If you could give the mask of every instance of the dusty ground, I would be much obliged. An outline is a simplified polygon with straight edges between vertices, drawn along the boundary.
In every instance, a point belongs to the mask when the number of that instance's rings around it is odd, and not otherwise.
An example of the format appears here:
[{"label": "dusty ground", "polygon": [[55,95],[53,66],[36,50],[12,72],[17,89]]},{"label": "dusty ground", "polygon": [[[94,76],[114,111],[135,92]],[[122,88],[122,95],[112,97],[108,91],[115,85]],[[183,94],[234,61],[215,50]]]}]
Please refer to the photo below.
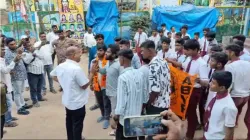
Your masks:
[{"label": "dusty ground", "polygon": [[[19,126],[12,128],[4,128],[8,132],[4,135],[4,139],[62,139],[66,139],[65,118],[65,110],[61,102],[61,93],[53,94],[48,92],[46,96],[48,100],[47,102],[42,102],[40,108],[34,108],[30,109],[30,115],[26,116],[21,116],[16,114],[15,106],[13,103],[13,116],[20,118],[17,122]],[[89,111],[89,107],[94,104],[95,100],[92,92],[90,92],[90,96],[89,101],[86,108],[87,112],[86,117],[84,123],[84,128],[83,135],[88,139],[112,139],[114,138],[107,135],[111,129],[106,130],[102,129],[102,124],[97,124],[96,120],[100,115],[100,111],[98,110],[93,111]],[[246,111],[246,105],[240,118],[239,127],[235,131],[235,139],[246,139],[247,131],[243,119],[244,119],[244,115]],[[87,74],[87,69],[88,59],[86,53],[82,58],[81,65]],[[202,131],[197,131],[195,137],[200,139],[202,136]],[[29,97],[29,92],[25,91],[25,97]],[[58,84],[55,84],[56,89],[58,89]],[[29,100],[28,103],[32,103]]]}]

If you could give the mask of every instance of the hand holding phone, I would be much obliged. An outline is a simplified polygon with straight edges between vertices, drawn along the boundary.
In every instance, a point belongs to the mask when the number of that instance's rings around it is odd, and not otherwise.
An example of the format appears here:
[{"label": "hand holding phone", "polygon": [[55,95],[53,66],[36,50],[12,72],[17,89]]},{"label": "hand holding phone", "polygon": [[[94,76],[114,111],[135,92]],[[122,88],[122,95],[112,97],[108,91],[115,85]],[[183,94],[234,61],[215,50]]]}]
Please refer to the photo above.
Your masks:
[{"label": "hand holding phone", "polygon": [[163,125],[167,127],[169,131],[168,132],[164,134],[160,134],[153,137],[153,139],[157,140],[162,139],[183,139],[185,136],[185,131],[187,128],[185,130],[184,125],[180,118],[170,110],[169,111],[165,111],[161,113],[161,116],[167,116],[169,120],[162,119],[161,122]]}]

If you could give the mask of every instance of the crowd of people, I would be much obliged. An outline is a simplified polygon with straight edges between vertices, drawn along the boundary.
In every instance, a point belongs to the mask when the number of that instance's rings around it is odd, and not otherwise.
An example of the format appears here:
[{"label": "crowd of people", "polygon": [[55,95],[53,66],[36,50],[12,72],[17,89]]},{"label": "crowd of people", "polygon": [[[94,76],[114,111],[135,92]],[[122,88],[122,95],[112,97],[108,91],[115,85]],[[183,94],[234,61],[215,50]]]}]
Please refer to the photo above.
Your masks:
[{"label": "crowd of people", "polygon": [[[22,36],[20,44],[16,45],[16,39],[2,36],[1,53],[1,123],[1,134],[3,134],[3,127],[14,127],[18,125],[16,122],[17,118],[11,115],[11,104],[13,100],[17,108],[17,114],[22,115],[27,115],[31,112],[27,110],[32,107],[40,107],[39,102],[48,100],[44,97],[46,94],[46,74],[47,76],[51,93],[57,93],[52,82],[54,81],[58,82],[62,93],[62,102],[65,107],[66,113],[66,120],[67,138],[70,140],[78,140],[82,139],[83,124],[86,113],[85,105],[88,103],[88,87],[94,92],[95,98],[95,104],[89,108],[92,110],[100,109],[100,116],[96,118],[98,123],[103,123],[103,129],[112,128],[110,135],[114,136],[118,140],[137,140],[137,137],[124,137],[124,118],[130,116],[151,115],[160,114],[164,116],[168,115],[171,121],[163,120],[162,122],[169,127],[169,133],[152,137],[148,135],[147,139],[180,139],[185,137],[185,139],[193,139],[196,130],[203,129],[204,133],[203,139],[233,139],[234,129],[238,124],[238,118],[241,113],[244,105],[248,104],[247,110],[244,121],[248,131],[247,138],[250,140],[250,53],[248,49],[243,47],[246,39],[245,35],[235,35],[229,45],[218,44],[215,38],[217,34],[208,28],[203,28],[203,36],[201,39],[199,32],[194,33],[193,40],[188,33],[188,25],[182,25],[180,32],[176,32],[175,27],[170,27],[171,31],[166,30],[166,24],[162,24],[160,31],[152,30],[152,34],[149,38],[142,28],[138,28],[138,32],[134,35],[135,46],[131,46],[130,41],[119,37],[114,39],[115,43],[106,46],[104,42],[105,35],[101,34],[93,34],[91,28],[88,28],[88,32],[84,35],[84,45],[89,49],[89,55],[88,74],[85,74],[79,64],[82,53],[82,49],[80,45],[62,30],[58,30],[56,25],[52,25],[52,31],[48,34],[43,32],[39,33],[39,41],[32,41],[28,32]],[[197,75],[186,113],[188,125],[186,134],[183,134],[184,129],[180,123],[180,119],[170,111],[171,81],[171,73],[169,64],[191,75]],[[25,79],[28,83],[32,105],[28,105],[23,95],[25,84]],[[57,66],[54,67],[55,56],[57,56]],[[195,111],[199,105],[199,114]],[[140,140],[146,137],[139,137]]]}]

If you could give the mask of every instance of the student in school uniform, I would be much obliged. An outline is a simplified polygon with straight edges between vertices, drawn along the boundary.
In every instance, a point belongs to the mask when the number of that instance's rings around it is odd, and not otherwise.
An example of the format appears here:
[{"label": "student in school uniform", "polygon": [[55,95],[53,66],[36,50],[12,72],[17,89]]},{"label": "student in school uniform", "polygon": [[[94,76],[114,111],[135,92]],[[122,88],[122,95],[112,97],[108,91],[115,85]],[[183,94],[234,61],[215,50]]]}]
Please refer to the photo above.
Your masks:
[{"label": "student in school uniform", "polygon": [[175,37],[176,31],[174,26],[171,26],[170,31],[171,29],[172,39],[176,38]]},{"label": "student in school uniform", "polygon": [[[228,55],[226,53],[222,52],[216,52],[212,54],[210,58],[209,64],[210,68],[208,76],[209,77],[209,81],[210,83],[212,79],[212,74],[215,72],[220,71],[224,71],[224,66],[227,64],[228,60]],[[207,85],[208,89],[207,87],[208,91],[207,89],[208,94],[206,102],[205,109],[208,105],[208,104],[215,95],[216,93],[217,92],[213,92],[209,90],[209,83]]]},{"label": "student in school uniform", "polygon": [[168,31],[165,23],[161,24],[161,29],[163,30],[164,36],[168,37],[166,36],[169,36],[166,34],[170,31]]},{"label": "student in school uniform", "polygon": [[188,27],[187,25],[183,25],[181,28],[181,32],[182,36],[181,35],[182,38],[186,36],[188,36],[190,38],[192,37],[187,33]]},{"label": "student in school uniform", "polygon": [[176,58],[174,51],[171,50],[170,46],[171,40],[169,38],[163,37],[162,40],[162,50],[160,50],[157,54],[158,57],[162,59]]},{"label": "student in school uniform", "polygon": [[[200,119],[201,125],[198,126],[198,130],[199,129],[203,127],[203,117],[205,110],[204,111],[204,106],[205,106],[208,95],[208,91],[207,93],[208,90],[206,86],[204,87],[202,87],[202,91],[201,98],[199,103],[199,107]],[[205,61],[207,65],[207,72],[208,78],[211,77],[211,73],[214,71],[212,70],[214,69],[210,68],[209,62],[211,59],[211,55],[215,53],[216,52],[222,52],[222,48],[219,46],[215,44],[210,45],[212,46],[209,52],[209,54],[205,55],[203,58],[204,62]]]},{"label": "student in school uniform", "polygon": [[195,32],[194,35],[194,39],[196,39],[199,43],[200,41],[200,33],[199,32]]},{"label": "student in school uniform", "polygon": [[[190,58],[190,59],[183,63],[182,66],[185,72],[189,73],[191,75],[195,75],[197,74],[201,82],[202,81],[208,81],[207,68],[206,62],[199,56],[199,52],[200,46],[198,41],[194,39],[190,39],[189,41],[188,39],[184,45],[184,49],[186,50],[186,55],[191,57]],[[196,111],[197,106],[199,102],[201,93],[201,84],[196,82],[192,93],[190,99],[187,111],[187,115],[188,127],[186,135],[186,139],[193,139],[195,133],[196,127],[198,124],[198,119]]]},{"label": "student in school uniform", "polygon": [[239,40],[232,41],[236,44],[239,45],[241,49],[240,56],[239,55],[240,60],[249,61],[250,63],[250,55],[249,55],[246,53],[244,53],[244,43],[240,40]]},{"label": "student in school uniform", "polygon": [[[226,47],[226,52],[229,57],[230,62],[225,66],[225,71],[227,71],[231,72],[233,76],[233,80],[230,92],[230,94],[238,110],[238,113],[236,123],[236,127],[238,123],[238,116],[241,114],[243,106],[247,103],[249,99],[250,79],[250,63],[246,61],[242,60],[239,59],[241,48],[239,45],[235,44],[231,44]],[[248,130],[248,139],[250,139],[250,107],[248,106],[246,114],[244,120]]]},{"label": "student in school uniform", "polygon": [[215,72],[212,76],[212,80],[210,84],[210,90],[216,93],[212,100],[209,103],[206,109],[204,118],[205,122],[204,135],[204,139],[225,139],[225,140],[229,139],[233,139],[234,130],[237,113],[237,109],[234,104],[233,100],[228,92],[228,90],[232,82],[232,75],[230,72],[224,71],[217,71],[219,72]]},{"label": "student in school uniform", "polygon": [[158,36],[157,31],[153,29],[152,32],[152,34],[149,38],[149,40],[154,41],[156,48],[154,49],[157,49],[157,45],[160,40],[160,36]]},{"label": "student in school uniform", "polygon": [[207,33],[211,31],[210,30],[209,28],[204,28],[203,31],[203,36],[200,40],[200,43],[201,47],[200,45],[201,52],[201,56],[202,56],[206,55],[207,51],[207,46],[208,48],[209,43],[207,39]]},{"label": "student in school uniform", "polygon": [[176,55],[176,59],[167,59],[168,63],[170,63],[174,66],[179,68],[182,69],[182,64],[186,62],[184,61],[187,61],[189,56],[186,55],[184,48],[184,39],[180,38],[181,39],[177,39],[175,42],[175,48],[176,52],[175,50]]}]

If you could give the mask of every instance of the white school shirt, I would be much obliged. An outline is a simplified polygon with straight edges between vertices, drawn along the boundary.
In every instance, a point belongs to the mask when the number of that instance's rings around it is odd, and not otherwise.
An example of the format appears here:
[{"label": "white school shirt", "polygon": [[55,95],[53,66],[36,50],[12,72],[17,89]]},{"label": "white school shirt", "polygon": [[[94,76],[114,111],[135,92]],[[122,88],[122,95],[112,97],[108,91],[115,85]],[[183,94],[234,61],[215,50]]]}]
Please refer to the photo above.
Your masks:
[{"label": "white school shirt", "polygon": [[[143,31],[140,35],[139,32],[137,32],[134,37],[134,39],[136,42],[137,45],[138,41],[141,41],[139,42],[139,46],[140,45],[148,39],[148,37],[146,33],[144,32]],[[139,39],[140,37],[140,40]]]},{"label": "white school shirt", "polygon": [[165,33],[163,33],[165,37],[169,36],[166,34],[169,32],[166,28],[164,32]]},{"label": "white school shirt", "polygon": [[176,55],[177,62],[182,63],[184,63],[186,59],[186,55],[185,54],[181,54],[179,57],[178,52],[175,52],[175,57]]},{"label": "white school shirt", "polygon": [[[165,51],[165,58],[164,59],[168,58],[173,59],[177,57],[175,53],[173,53],[175,52],[169,49],[166,53]],[[163,50],[159,50],[161,51],[158,51],[157,56],[162,59],[163,59]]]},{"label": "white school shirt", "polygon": [[232,62],[226,65],[225,66],[225,71],[228,71],[232,73],[233,80],[232,83],[232,88],[230,94],[233,97],[246,97],[250,95],[250,63],[246,61],[242,60],[238,60],[233,62]]},{"label": "white school shirt", "polygon": [[225,138],[225,127],[233,127],[235,126],[236,118],[238,111],[230,95],[228,94],[227,96],[221,99],[216,99],[216,100],[212,109],[210,118],[209,119],[209,124],[207,132],[204,133],[205,138],[209,140],[210,139],[221,139],[221,140]]},{"label": "white school shirt", "polygon": [[206,47],[205,49],[206,53],[208,50],[209,42],[204,36],[200,39],[200,43],[199,41],[200,45],[200,48],[202,52],[203,50],[203,49],[206,43]]},{"label": "white school shirt", "polygon": [[90,48],[93,46],[96,46],[96,41],[94,36],[93,33],[88,33],[88,32],[84,34],[84,40],[83,38],[84,46],[86,46]]},{"label": "white school shirt", "polygon": [[172,52],[175,52],[175,39],[171,38],[170,49]]},{"label": "white school shirt", "polygon": [[[38,50],[39,52],[43,57],[43,58],[42,60],[44,65],[51,65],[53,64],[52,59],[52,55],[54,52],[54,48],[50,45],[52,44],[46,44],[44,45]],[[34,48],[36,48],[43,42],[39,41],[34,44]]]},{"label": "white school shirt", "polygon": [[[200,79],[203,80],[208,80],[207,64],[206,63],[200,56],[197,60],[192,60],[189,72],[187,72],[191,75],[193,75],[197,74]],[[182,66],[185,72],[186,72],[186,70],[190,61],[191,61],[191,59],[189,56],[186,61],[182,64]],[[194,87],[196,88],[200,88],[201,86],[200,84],[196,83],[195,83]]]},{"label": "white school shirt", "polygon": [[246,48],[244,48],[243,51],[245,54],[250,55],[250,53],[248,49]]},{"label": "white school shirt", "polygon": [[72,60],[66,59],[66,61],[57,66],[50,74],[52,76],[56,76],[63,90],[62,95],[62,103],[67,109],[72,110],[76,110],[83,107],[83,106],[87,104],[89,95],[88,90],[89,89],[82,89],[81,86],[86,85],[89,81],[84,72],[78,63]]},{"label": "white school shirt", "polygon": [[155,36],[153,36],[149,37],[149,40],[154,41],[155,45],[155,49],[157,49],[158,42],[160,41],[160,38],[158,34]]},{"label": "white school shirt", "polygon": [[13,61],[7,66],[6,67],[5,59],[1,57],[0,58],[0,64],[1,76],[1,80],[5,85],[6,83],[7,88],[7,92],[9,93],[13,91],[12,85],[11,83],[11,79],[10,72],[13,68],[14,70],[15,64],[15,62]]},{"label": "white school shirt", "polygon": [[188,36],[191,40],[191,36],[187,33],[184,35],[182,34],[181,38],[185,38],[183,37]]}]

